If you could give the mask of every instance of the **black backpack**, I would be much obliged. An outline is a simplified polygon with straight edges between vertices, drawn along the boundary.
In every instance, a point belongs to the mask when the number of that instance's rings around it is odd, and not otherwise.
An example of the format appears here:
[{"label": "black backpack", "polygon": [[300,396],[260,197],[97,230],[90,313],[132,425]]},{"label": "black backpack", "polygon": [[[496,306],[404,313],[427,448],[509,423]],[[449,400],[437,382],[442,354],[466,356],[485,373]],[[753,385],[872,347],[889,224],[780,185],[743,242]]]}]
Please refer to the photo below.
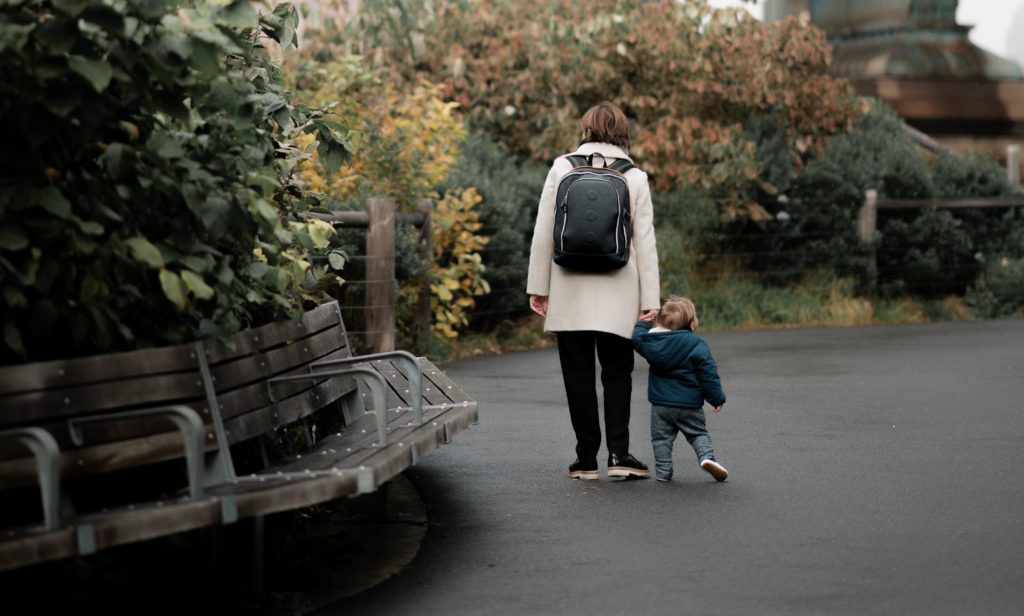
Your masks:
[{"label": "black backpack", "polygon": [[593,167],[594,153],[589,156],[573,155],[565,157],[573,166],[573,170],[566,174],[557,188],[554,232],[554,263],[568,269],[590,272],[603,272],[622,268],[628,261],[631,235],[629,190],[624,174],[635,166],[629,160],[617,159],[603,167]]}]

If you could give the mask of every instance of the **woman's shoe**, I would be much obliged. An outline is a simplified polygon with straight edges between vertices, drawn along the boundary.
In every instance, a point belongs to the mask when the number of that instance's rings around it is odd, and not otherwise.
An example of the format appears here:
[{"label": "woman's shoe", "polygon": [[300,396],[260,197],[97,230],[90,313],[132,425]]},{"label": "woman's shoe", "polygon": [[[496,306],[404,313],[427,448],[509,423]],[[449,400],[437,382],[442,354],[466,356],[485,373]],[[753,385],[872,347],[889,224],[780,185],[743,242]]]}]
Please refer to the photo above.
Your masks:
[{"label": "woman's shoe", "polygon": [[639,461],[629,453],[619,454],[611,453],[608,459],[608,477],[628,477],[647,478],[651,476],[647,466]]},{"label": "woman's shoe", "polygon": [[582,480],[596,480],[599,478],[598,467],[596,459],[582,461],[578,458],[569,466],[569,477]]}]

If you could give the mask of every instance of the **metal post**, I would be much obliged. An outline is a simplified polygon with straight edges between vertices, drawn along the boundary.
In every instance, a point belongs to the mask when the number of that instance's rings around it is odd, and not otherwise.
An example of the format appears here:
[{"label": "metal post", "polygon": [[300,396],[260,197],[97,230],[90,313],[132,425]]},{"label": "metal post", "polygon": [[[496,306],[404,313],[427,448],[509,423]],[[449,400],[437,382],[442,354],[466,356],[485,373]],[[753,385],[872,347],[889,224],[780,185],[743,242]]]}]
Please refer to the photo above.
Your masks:
[{"label": "metal post", "polygon": [[264,597],[264,557],[265,553],[264,538],[264,515],[257,515],[253,517],[253,545],[252,564],[252,576],[253,592],[257,605],[261,605]]},{"label": "metal post", "polygon": [[865,200],[859,212],[858,221],[859,238],[867,250],[866,280],[869,293],[873,296],[877,290],[877,280],[878,276],[877,265],[877,254],[875,240],[875,236],[877,225],[877,190],[870,189],[865,192]]},{"label": "metal post", "polygon": [[393,199],[374,198],[368,200],[367,207],[370,219],[366,242],[367,259],[366,314],[367,341],[373,353],[395,350],[395,273],[394,260],[395,238],[395,205]]},{"label": "metal post", "polygon": [[1007,146],[1007,173],[1009,181],[1013,187],[1017,187],[1020,183],[1020,146],[1015,144]]}]

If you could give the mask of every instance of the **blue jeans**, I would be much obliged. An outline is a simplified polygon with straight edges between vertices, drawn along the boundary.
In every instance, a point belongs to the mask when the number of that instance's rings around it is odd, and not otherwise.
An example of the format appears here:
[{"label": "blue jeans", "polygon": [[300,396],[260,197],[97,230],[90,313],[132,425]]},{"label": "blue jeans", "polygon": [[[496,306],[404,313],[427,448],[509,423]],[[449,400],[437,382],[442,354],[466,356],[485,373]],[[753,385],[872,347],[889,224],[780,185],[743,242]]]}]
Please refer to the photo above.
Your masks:
[{"label": "blue jeans", "polygon": [[678,433],[681,432],[694,450],[699,462],[709,458],[714,459],[714,453],[706,426],[705,414],[702,408],[681,408],[656,405],[652,405],[651,414],[651,434],[656,477],[660,479],[671,479],[673,472],[672,454],[674,442]]}]

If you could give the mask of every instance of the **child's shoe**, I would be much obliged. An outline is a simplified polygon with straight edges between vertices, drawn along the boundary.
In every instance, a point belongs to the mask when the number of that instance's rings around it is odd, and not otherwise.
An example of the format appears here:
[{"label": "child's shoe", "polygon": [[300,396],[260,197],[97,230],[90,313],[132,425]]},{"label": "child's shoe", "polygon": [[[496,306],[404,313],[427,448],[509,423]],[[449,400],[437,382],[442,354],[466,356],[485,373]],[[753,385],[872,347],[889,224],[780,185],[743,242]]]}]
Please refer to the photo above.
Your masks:
[{"label": "child's shoe", "polygon": [[706,458],[700,462],[700,467],[715,478],[719,482],[725,481],[728,476],[728,472],[725,468],[712,458]]}]

